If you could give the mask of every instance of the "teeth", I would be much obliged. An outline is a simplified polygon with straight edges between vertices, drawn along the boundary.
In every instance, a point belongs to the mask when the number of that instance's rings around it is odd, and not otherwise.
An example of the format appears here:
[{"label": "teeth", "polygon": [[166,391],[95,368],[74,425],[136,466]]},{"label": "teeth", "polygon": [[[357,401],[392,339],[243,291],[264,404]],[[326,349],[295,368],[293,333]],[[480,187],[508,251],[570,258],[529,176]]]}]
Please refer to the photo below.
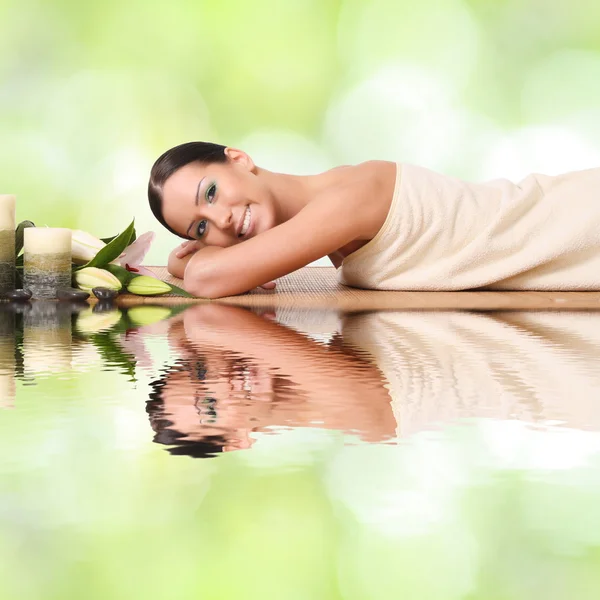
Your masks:
[{"label": "teeth", "polygon": [[244,236],[248,229],[250,222],[251,218],[250,207],[247,207],[242,228],[240,232],[240,235]]}]

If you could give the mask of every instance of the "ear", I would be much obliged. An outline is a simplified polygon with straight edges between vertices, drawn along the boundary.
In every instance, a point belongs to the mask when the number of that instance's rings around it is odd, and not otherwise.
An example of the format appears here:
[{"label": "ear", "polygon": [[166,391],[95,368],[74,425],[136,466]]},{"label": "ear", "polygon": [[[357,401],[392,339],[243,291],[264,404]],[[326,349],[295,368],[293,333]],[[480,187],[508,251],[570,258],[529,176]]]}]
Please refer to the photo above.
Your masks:
[{"label": "ear", "polygon": [[256,168],[254,163],[252,159],[248,154],[243,151],[236,148],[227,147],[224,152],[228,159],[234,163],[244,167],[249,171],[254,172]]}]

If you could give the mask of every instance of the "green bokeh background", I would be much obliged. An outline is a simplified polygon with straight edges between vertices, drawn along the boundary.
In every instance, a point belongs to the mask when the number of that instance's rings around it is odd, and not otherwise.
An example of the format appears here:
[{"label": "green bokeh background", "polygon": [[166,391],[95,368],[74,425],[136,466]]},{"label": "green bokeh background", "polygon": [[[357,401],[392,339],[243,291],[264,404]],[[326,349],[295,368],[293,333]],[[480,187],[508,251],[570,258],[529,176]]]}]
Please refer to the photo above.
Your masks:
[{"label": "green bokeh background", "polygon": [[146,262],[163,263],[177,239],[158,228],[148,208],[145,192],[149,168],[158,155],[175,144],[199,138],[244,148],[265,168],[306,174],[344,163],[380,158],[410,162],[472,180],[503,176],[517,178],[533,170],[553,173],[600,164],[600,4],[595,0],[421,0],[252,0],[171,0],[83,3],[66,0],[0,0],[0,192],[18,194],[18,217],[53,226],[81,227],[99,236],[114,234],[136,216],[139,231],[154,229],[160,234]]},{"label": "green bokeh background", "polygon": [[[177,238],[158,228],[147,206],[145,190],[150,167],[159,153],[180,142],[201,139],[243,147],[266,169],[303,173],[374,158],[408,161],[471,180],[504,176],[517,178],[533,170],[553,173],[600,164],[600,3],[596,0],[252,0],[185,0],[77,2],[70,0],[0,0],[0,192],[18,194],[17,217],[43,224],[84,229],[100,237],[117,233],[135,216],[139,233],[153,228],[159,235],[146,262],[163,265]],[[479,427],[451,429],[433,441],[425,434],[404,447],[344,447],[342,434],[317,430],[264,437],[256,451],[233,453],[206,462],[173,457],[152,441],[144,405],[151,375],[132,383],[121,373],[84,356],[81,369],[72,358],[36,385],[17,384],[14,410],[2,411],[0,443],[2,462],[0,559],[0,598],[332,598],[580,598],[598,598],[598,500],[600,496],[597,446],[572,469],[528,469],[527,459],[506,465],[494,455]],[[522,435],[521,455],[547,455],[532,431]],[[164,339],[154,349],[163,353]]]}]

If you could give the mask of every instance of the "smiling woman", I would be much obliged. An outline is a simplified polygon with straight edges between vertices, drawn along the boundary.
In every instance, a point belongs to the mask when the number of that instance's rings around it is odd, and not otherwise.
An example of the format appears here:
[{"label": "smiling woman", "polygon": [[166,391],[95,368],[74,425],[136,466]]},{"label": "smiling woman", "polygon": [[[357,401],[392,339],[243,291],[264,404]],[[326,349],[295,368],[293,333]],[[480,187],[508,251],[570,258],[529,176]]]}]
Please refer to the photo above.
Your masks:
[{"label": "smiling woman", "polygon": [[162,155],[153,166],[149,186],[149,197],[152,210],[162,224],[175,234],[188,240],[170,255],[169,266],[170,273],[183,278],[186,289],[199,296],[217,297],[245,292],[257,286],[274,287],[272,280],[328,255],[338,267],[342,257],[365,243],[375,235],[385,217],[393,191],[395,175],[395,164],[381,161],[354,167],[343,167],[312,176],[298,176],[271,172],[255,165],[250,156],[241,150],[200,142],[192,142],[175,148]]},{"label": "smiling woman", "polygon": [[553,177],[533,173],[517,184],[504,179],[481,183],[469,183],[412,165],[385,161],[370,161],[353,166],[339,167],[316,175],[300,176],[272,172],[255,165],[251,157],[242,150],[203,142],[192,142],[172,148],[158,159],[152,168],[148,191],[152,212],[168,230],[187,240],[169,256],[169,272],[184,279],[185,289],[198,296],[214,298],[247,292],[257,286],[274,287],[274,280],[327,255],[339,271],[341,283],[355,287],[386,290],[458,290],[475,288],[509,290],[600,290],[600,203],[596,192],[600,187],[600,167]]}]

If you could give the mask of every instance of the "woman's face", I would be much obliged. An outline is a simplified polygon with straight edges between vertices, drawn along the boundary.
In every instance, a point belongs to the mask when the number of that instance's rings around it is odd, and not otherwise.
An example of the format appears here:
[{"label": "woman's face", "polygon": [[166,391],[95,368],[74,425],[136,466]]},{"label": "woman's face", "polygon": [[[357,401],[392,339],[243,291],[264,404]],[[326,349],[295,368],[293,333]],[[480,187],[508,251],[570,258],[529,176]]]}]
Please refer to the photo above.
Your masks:
[{"label": "woman's face", "polygon": [[227,163],[213,163],[209,164],[191,163],[181,168],[168,178],[163,187],[163,214],[166,222],[173,230],[184,236],[199,240],[210,246],[228,247],[250,238],[275,226],[276,222],[275,205],[271,196],[256,174],[254,165],[249,156],[241,151],[228,148],[226,152],[229,159]]}]

